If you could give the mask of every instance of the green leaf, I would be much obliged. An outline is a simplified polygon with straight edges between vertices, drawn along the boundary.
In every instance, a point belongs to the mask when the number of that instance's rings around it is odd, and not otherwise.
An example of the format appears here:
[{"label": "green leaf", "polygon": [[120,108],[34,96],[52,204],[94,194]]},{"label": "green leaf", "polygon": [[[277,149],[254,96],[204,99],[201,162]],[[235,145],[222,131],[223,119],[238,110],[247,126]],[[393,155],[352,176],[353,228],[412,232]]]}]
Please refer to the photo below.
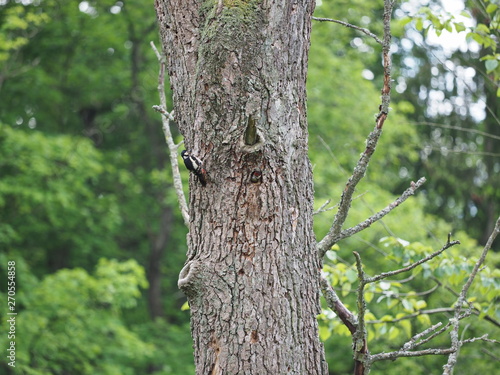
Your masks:
[{"label": "green leaf", "polygon": [[351,284],[347,282],[344,282],[342,285],[342,296],[344,296],[348,295],[351,291]]},{"label": "green leaf", "polygon": [[345,274],[347,278],[350,283],[354,283],[357,279],[358,275],[357,276],[357,272],[352,269],[348,269],[350,270],[347,270],[346,274]]},{"label": "green leaf", "polygon": [[499,64],[498,60],[488,60],[485,62],[485,66],[487,70],[487,73],[491,73],[493,71],[497,68]]},{"label": "green leaf", "polygon": [[417,316],[417,320],[423,325],[426,327],[430,327],[432,325],[428,314],[422,314]]},{"label": "green leaf", "polygon": [[451,33],[453,31],[452,28],[451,22],[447,22],[443,25],[445,30]]},{"label": "green leaf", "polygon": [[389,310],[396,306],[399,302],[398,299],[388,298],[387,299],[387,305]]},{"label": "green leaf", "polygon": [[491,3],[486,7],[486,12],[490,14],[494,13],[498,8],[498,5]]},{"label": "green leaf", "polygon": [[455,29],[457,32],[461,32],[466,30],[467,29],[465,25],[464,26],[463,22],[458,22],[454,24]]},{"label": "green leaf", "polygon": [[476,32],[478,33],[489,34],[490,30],[485,24],[481,24],[481,23],[476,26]]},{"label": "green leaf", "polygon": [[411,337],[412,335],[412,328],[411,321],[408,319],[404,320],[401,320],[398,324],[403,330],[405,333],[406,337]]},{"label": "green leaf", "polygon": [[366,292],[364,296],[367,303],[371,302],[373,300],[374,294],[375,293],[370,292]]},{"label": "green leaf", "polygon": [[319,328],[319,334],[321,341],[325,341],[330,337],[332,333],[329,327],[325,325],[320,325]]},{"label": "green leaf", "polygon": [[415,302],[414,301],[414,306],[416,310],[420,310],[428,306],[427,305],[427,304],[425,300],[420,300]]},{"label": "green leaf", "polygon": [[400,331],[396,326],[392,326],[389,330],[388,335],[388,339],[392,341],[398,338]]},{"label": "green leaf", "polygon": [[402,302],[404,309],[409,312],[413,312],[413,305],[410,300],[404,299],[403,298]]},{"label": "green leaf", "polygon": [[422,31],[423,29],[423,22],[422,18],[417,18],[415,22],[415,26],[418,31]]}]

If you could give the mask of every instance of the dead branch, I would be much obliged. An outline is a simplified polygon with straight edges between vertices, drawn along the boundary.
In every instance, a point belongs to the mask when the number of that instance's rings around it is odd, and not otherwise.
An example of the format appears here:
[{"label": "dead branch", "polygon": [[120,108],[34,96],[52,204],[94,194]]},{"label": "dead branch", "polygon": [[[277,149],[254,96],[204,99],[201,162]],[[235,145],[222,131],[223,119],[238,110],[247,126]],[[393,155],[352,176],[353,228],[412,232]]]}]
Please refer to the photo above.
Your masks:
[{"label": "dead branch", "polygon": [[464,342],[459,339],[458,335],[461,317],[468,314],[469,316],[472,312],[472,306],[468,305],[467,311],[463,315],[462,311],[467,301],[467,295],[468,291],[486,258],[487,254],[500,231],[500,216],[496,222],[495,227],[486,244],[468,279],[464,285],[458,297],[455,307],[455,311],[454,318],[450,319],[450,323],[452,324],[452,329],[450,333],[451,343],[451,347],[455,350],[449,355],[447,364],[443,368],[443,375],[451,375],[457,362],[459,352],[460,348]]},{"label": "dead branch", "polygon": [[355,315],[348,309],[344,305],[334,290],[325,278],[322,277],[320,280],[320,285],[321,289],[326,301],[329,308],[337,314],[337,315],[346,326],[353,335],[356,330],[357,322]]},{"label": "dead branch", "polygon": [[369,365],[366,363],[370,363],[369,358],[370,358],[367,341],[367,333],[365,324],[366,306],[366,301],[364,295],[364,289],[366,285],[366,279],[359,254],[356,252],[352,252],[355,256],[359,283],[357,294],[358,322],[356,331],[353,335],[353,345],[355,364],[354,375],[361,375],[365,374],[365,371],[369,371]]},{"label": "dead branch", "polygon": [[405,320],[412,319],[420,315],[428,315],[444,313],[450,313],[454,311],[454,309],[450,308],[434,308],[436,309],[418,310],[417,312],[397,318],[390,320],[372,320],[365,322],[368,324],[392,323],[396,323]]},{"label": "dead branch", "polygon": [[376,42],[382,45],[383,43],[376,35],[369,30],[346,22],[345,21],[335,20],[337,19],[324,18],[312,17],[313,20],[321,22],[331,22],[339,24],[344,26],[350,28],[357,30],[363,33],[368,36],[372,37]]},{"label": "dead branch", "polygon": [[150,44],[158,59],[160,65],[158,83],[158,89],[160,100],[160,106],[153,106],[154,109],[164,115],[162,117],[163,130],[168,148],[170,152],[170,159],[173,177],[173,183],[177,196],[184,223],[187,227],[189,224],[189,218],[187,201],[183,190],[181,178],[178,165],[178,156],[177,152],[179,147],[182,143],[176,144],[174,143],[170,129],[170,120],[173,120],[173,114],[166,111],[167,105],[165,91],[165,58],[160,53],[152,41]]},{"label": "dead branch", "polygon": [[[377,221],[381,219],[394,209],[407,200],[410,196],[414,195],[416,190],[421,187],[426,180],[423,176],[416,183],[412,182],[410,187],[404,191],[402,195],[393,202],[380,211],[370,217],[364,221],[353,227],[346,229],[342,231],[336,236],[332,238],[332,242],[336,243],[345,238],[350,237],[355,234],[367,228]],[[320,253],[320,257],[321,256],[325,255]]]},{"label": "dead branch", "polygon": [[328,233],[317,245],[318,252],[321,258],[335,243],[335,239],[341,232],[342,227],[348,215],[351,205],[353,195],[358,184],[365,175],[368,166],[382,132],[382,129],[389,112],[391,84],[391,65],[390,50],[392,35],[391,36],[390,24],[394,2],[391,0],[384,0],[384,17],[383,21],[384,27],[384,37],[382,43],[382,49],[384,73],[383,86],[381,92],[381,103],[379,107],[379,112],[376,118],[376,125],[374,129],[367,138],[365,150],[358,161],[351,176],[347,182],[341,197],[338,210],[331,227]]},{"label": "dead branch", "polygon": [[448,239],[447,243],[443,247],[437,251],[425,257],[420,260],[413,263],[406,267],[393,271],[385,272],[380,274],[373,277],[368,278],[364,281],[367,283],[371,283],[376,282],[385,278],[393,276],[401,273],[410,271],[420,265],[432,259],[440,254],[449,248],[460,243],[458,240],[452,241]]}]

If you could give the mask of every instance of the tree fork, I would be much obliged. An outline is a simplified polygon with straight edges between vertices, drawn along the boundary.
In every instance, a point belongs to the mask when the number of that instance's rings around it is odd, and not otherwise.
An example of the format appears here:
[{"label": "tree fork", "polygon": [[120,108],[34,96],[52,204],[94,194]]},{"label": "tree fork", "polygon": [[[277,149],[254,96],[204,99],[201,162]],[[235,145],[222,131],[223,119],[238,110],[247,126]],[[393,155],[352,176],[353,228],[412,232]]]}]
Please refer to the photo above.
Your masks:
[{"label": "tree fork", "polygon": [[327,374],[324,350],[318,336],[316,316],[319,312],[319,270],[321,266],[317,253],[312,225],[313,199],[312,174],[307,152],[306,88],[307,58],[314,1],[232,0],[205,1],[187,0],[155,0],[163,48],[166,53],[177,123],[185,138],[186,148],[201,158],[211,177],[204,189],[191,178],[189,217],[188,260],[180,276],[179,285],[188,297],[191,309],[191,323],[197,374]]}]

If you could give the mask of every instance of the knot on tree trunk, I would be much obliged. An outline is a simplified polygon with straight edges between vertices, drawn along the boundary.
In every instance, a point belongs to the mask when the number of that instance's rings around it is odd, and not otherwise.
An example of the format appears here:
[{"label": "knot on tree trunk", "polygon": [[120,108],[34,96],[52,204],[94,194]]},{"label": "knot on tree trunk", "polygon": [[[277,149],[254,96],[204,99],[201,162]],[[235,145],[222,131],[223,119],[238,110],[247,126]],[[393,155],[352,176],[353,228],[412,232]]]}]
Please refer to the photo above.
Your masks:
[{"label": "knot on tree trunk", "polygon": [[197,260],[188,261],[181,271],[179,275],[178,283],[178,287],[187,297],[192,298],[198,295],[201,287],[199,280],[200,276],[201,265]]}]

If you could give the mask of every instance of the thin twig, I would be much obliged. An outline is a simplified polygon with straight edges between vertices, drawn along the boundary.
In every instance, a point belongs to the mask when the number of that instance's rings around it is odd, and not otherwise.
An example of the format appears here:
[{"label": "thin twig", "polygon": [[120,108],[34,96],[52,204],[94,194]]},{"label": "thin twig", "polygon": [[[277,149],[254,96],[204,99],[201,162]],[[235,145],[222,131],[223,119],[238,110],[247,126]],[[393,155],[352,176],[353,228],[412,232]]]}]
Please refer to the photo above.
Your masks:
[{"label": "thin twig", "polygon": [[339,24],[344,26],[350,28],[357,30],[371,37],[378,43],[382,45],[383,43],[376,35],[369,30],[346,22],[345,21],[335,20],[337,19],[324,18],[312,17],[313,20],[321,22],[331,22]]},{"label": "thin twig", "polygon": [[417,347],[422,345],[432,340],[436,337],[447,331],[451,325],[449,322],[439,330],[435,332],[431,335],[415,344],[414,347]]},{"label": "thin twig", "polygon": [[150,44],[158,59],[160,65],[158,83],[158,89],[160,100],[160,106],[153,106],[154,109],[163,114],[162,118],[163,130],[166,142],[170,152],[170,159],[173,177],[173,183],[177,196],[181,212],[185,225],[189,227],[189,217],[187,201],[183,190],[181,176],[179,171],[177,150],[179,146],[174,143],[170,128],[170,120],[173,120],[172,113],[168,113],[167,109],[167,104],[164,85],[165,75],[165,58],[160,53],[152,41]]},{"label": "thin twig", "polygon": [[431,332],[435,331],[437,329],[442,326],[442,322],[438,322],[438,323],[415,335],[407,342],[402,346],[402,350],[406,351],[411,350],[420,345],[422,344],[416,342]]},{"label": "thin twig", "polygon": [[409,125],[418,126],[427,126],[436,127],[455,130],[477,134],[490,138],[500,140],[500,136],[485,132],[477,129],[471,128],[467,128],[451,125],[437,123],[429,122],[411,122],[407,124]]},{"label": "thin twig", "polygon": [[500,343],[498,340],[490,339],[488,338],[488,334],[484,334],[484,335],[480,337],[476,337],[468,339],[462,340],[462,344],[476,342],[474,341],[479,341],[479,340],[491,343],[500,344]]},{"label": "thin twig", "polygon": [[[326,208],[323,208],[328,204],[329,204],[331,200],[329,198],[319,209],[313,212],[313,215],[316,215],[321,213],[326,212],[333,210],[339,206],[339,204],[338,203],[330,207]],[[367,191],[364,192],[358,195],[353,198],[353,201],[358,199],[362,197],[368,193]]]},{"label": "thin twig", "polygon": [[405,272],[407,272],[426,262],[439,255],[446,250],[451,247],[461,243],[457,240],[453,241],[449,241],[439,250],[433,253],[418,261],[413,263],[406,267],[396,270],[382,273],[378,275],[366,279],[366,283],[371,283],[376,282],[385,278],[389,277]]},{"label": "thin twig", "polygon": [[373,355],[370,358],[372,362],[380,361],[385,360],[393,360],[402,357],[413,357],[429,355],[448,355],[453,353],[454,349],[448,348],[444,349],[426,349],[418,351],[403,351],[405,350],[391,352],[387,353],[381,353]]},{"label": "thin twig", "polygon": [[324,212],[332,209],[335,207],[331,207],[327,209],[324,208],[332,201],[329,199],[327,200],[326,200],[324,204],[319,207],[318,210],[314,211],[313,214],[314,215],[316,215],[322,212]]},{"label": "thin twig", "polygon": [[414,313],[390,320],[374,320],[368,321],[365,323],[370,324],[392,323],[396,323],[404,320],[411,319],[412,319],[420,315],[428,315],[442,313],[450,313],[454,311],[454,309],[452,308],[435,308],[437,309],[424,310],[420,310]]}]

